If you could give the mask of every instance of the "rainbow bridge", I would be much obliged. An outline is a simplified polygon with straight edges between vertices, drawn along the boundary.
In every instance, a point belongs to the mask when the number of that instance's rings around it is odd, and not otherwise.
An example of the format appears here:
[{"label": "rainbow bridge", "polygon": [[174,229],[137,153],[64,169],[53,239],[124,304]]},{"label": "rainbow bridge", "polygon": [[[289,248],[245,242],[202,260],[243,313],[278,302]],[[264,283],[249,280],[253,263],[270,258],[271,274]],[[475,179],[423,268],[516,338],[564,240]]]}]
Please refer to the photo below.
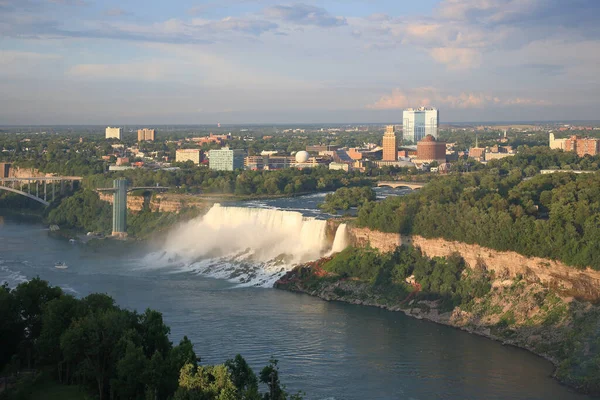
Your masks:
[{"label": "rainbow bridge", "polygon": [[0,190],[9,191],[27,197],[40,203],[47,207],[50,203],[48,200],[50,193],[54,202],[58,185],[59,194],[64,194],[67,184],[73,190],[75,182],[80,182],[83,177],[71,176],[49,176],[47,177],[32,177],[20,178],[8,177],[0,178]]}]

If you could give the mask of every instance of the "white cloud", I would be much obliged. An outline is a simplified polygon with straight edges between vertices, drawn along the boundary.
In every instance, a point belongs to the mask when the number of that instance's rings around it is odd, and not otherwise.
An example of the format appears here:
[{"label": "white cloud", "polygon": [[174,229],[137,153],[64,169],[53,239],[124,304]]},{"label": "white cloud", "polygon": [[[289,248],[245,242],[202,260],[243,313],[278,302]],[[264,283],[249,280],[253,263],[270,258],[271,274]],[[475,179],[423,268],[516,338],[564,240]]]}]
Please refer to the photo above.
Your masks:
[{"label": "white cloud", "polygon": [[434,48],[430,50],[430,54],[435,61],[446,65],[449,69],[460,70],[475,68],[481,66],[482,55],[478,50],[470,48],[460,48],[443,47],[439,48]]},{"label": "white cloud", "polygon": [[382,96],[379,100],[372,104],[367,105],[367,109],[380,110],[387,110],[402,109],[410,107],[427,106],[444,106],[453,109],[481,109],[485,107],[498,106],[512,106],[516,105],[527,106],[547,106],[552,104],[545,100],[532,99],[519,97],[509,98],[502,98],[490,94],[470,92],[462,92],[458,94],[448,94],[429,87],[424,87],[407,90],[394,89],[391,94]]}]

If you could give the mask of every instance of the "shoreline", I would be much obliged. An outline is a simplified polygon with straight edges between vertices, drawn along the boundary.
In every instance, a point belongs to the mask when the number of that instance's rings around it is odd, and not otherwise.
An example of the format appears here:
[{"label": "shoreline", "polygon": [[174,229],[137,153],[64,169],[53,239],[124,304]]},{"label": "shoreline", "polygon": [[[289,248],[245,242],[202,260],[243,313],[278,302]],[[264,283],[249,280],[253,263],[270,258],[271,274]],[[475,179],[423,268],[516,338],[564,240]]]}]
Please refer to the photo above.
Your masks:
[{"label": "shoreline", "polygon": [[[390,293],[379,292],[370,287],[368,283],[362,281],[342,279],[330,276],[319,276],[315,278],[311,267],[307,267],[311,276],[306,276],[306,266],[298,266],[288,273],[274,284],[273,289],[308,295],[329,302],[337,302],[382,309],[391,312],[401,312],[408,317],[445,326],[492,340],[504,346],[511,346],[526,351],[551,363],[553,368],[552,379],[576,392],[599,399],[600,393],[586,385],[579,377],[570,375],[570,370],[565,373],[564,364],[567,360],[564,356],[560,356],[558,346],[561,342],[566,341],[564,328],[559,325],[538,326],[531,330],[526,326],[496,326],[483,322],[484,318],[479,319],[475,318],[469,322],[468,315],[475,315],[473,311],[468,312],[457,306],[450,311],[439,312],[436,301],[414,299],[412,294],[403,301],[397,298],[390,300]],[[540,336],[540,340],[531,341],[531,336]],[[519,305],[515,304],[510,307],[517,309]]]},{"label": "shoreline", "polygon": [[[356,302],[340,299],[333,299],[315,294],[306,291],[292,290],[274,286],[273,289],[306,295],[320,299],[327,302],[335,302],[364,307],[378,308],[390,312],[400,312],[410,318],[418,320],[422,320],[444,326],[489,339],[499,343],[505,346],[510,346],[527,351],[550,362],[554,367],[554,372],[551,376],[563,385],[576,389],[555,378],[556,369],[558,368],[559,361],[549,355],[538,353],[533,349],[524,345],[520,345],[491,334],[479,330],[471,329],[465,327],[444,322],[438,319],[423,315],[413,314],[410,310],[399,307],[393,307],[383,304],[366,303],[360,301]],[[446,313],[441,315],[452,314]]]}]

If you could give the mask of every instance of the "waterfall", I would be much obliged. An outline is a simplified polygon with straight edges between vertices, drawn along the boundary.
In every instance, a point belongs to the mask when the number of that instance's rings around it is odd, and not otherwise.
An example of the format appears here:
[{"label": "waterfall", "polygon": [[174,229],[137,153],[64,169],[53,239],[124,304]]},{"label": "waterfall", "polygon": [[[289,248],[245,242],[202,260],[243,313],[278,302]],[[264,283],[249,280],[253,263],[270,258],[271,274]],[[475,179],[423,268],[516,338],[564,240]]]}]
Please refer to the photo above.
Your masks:
[{"label": "waterfall", "polygon": [[287,271],[297,264],[318,259],[335,248],[337,252],[345,247],[345,228],[338,227],[333,247],[326,237],[326,221],[304,216],[298,212],[268,209],[237,207],[228,207],[215,204],[206,215],[192,220],[179,226],[171,232],[164,246],[164,250],[158,258],[159,263],[167,261],[169,266],[217,278],[226,279],[245,285],[270,286]]},{"label": "waterfall", "polygon": [[348,239],[347,224],[342,223],[337,228],[333,244],[331,250],[330,254],[341,252],[347,247],[349,243]]}]

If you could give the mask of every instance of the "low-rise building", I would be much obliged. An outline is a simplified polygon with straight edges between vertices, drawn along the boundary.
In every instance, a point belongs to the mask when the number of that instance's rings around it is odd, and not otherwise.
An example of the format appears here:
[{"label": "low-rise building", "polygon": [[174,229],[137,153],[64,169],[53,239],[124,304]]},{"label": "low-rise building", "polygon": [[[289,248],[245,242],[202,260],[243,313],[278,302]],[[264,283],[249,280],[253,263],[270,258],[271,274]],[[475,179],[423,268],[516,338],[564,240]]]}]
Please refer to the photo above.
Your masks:
[{"label": "low-rise building", "polygon": [[317,153],[327,151],[334,151],[338,150],[341,146],[333,145],[310,145],[306,147],[306,151],[309,152]]},{"label": "low-rise building", "polygon": [[195,165],[199,165],[201,161],[201,149],[176,149],[176,162],[183,162],[192,161]]},{"label": "low-rise building", "polygon": [[567,139],[566,138],[560,139],[556,139],[554,133],[550,131],[549,136],[549,147],[552,149],[556,149],[565,150],[565,143]]},{"label": "low-rise building", "polygon": [[290,168],[293,163],[295,163],[295,156],[269,156],[265,158],[265,164],[264,169],[272,170],[276,170],[281,169]]},{"label": "low-rise building", "polygon": [[7,178],[10,176],[11,164],[9,163],[0,163],[0,178]]},{"label": "low-rise building", "polygon": [[430,135],[426,135],[424,139],[418,142],[417,147],[417,157],[415,161],[417,163],[431,163],[435,161],[439,164],[446,162],[446,142],[437,141],[434,136]]},{"label": "low-rise building", "polygon": [[363,157],[362,151],[361,153],[360,150],[356,148],[351,148],[346,151],[346,152],[348,156],[349,157],[353,160],[361,160]]},{"label": "low-rise building", "polygon": [[[250,170],[260,170],[264,169],[265,165],[265,157],[261,156],[249,156],[244,159],[244,165],[245,169]],[[268,157],[266,157],[267,159],[268,161]]]},{"label": "low-rise building", "polygon": [[329,164],[329,170],[342,170],[347,172],[350,171],[350,165],[345,163],[341,163],[333,162]]},{"label": "low-rise building", "polygon": [[483,161],[486,149],[478,147],[474,147],[469,149],[469,158],[472,158],[479,161]]},{"label": "low-rise building", "polygon": [[130,161],[128,157],[118,157],[116,160],[116,165],[119,166],[124,165],[129,163]]}]

